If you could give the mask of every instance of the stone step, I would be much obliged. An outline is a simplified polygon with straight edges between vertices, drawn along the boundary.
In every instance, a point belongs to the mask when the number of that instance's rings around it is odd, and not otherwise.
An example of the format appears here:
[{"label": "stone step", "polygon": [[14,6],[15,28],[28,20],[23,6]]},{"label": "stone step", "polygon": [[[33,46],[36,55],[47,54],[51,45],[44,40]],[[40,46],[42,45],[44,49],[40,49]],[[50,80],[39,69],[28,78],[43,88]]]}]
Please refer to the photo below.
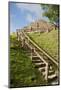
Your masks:
[{"label": "stone step", "polygon": [[37,58],[31,60],[34,61],[38,61],[43,62],[40,58],[36,59]]},{"label": "stone step", "polygon": [[55,73],[55,71],[53,70],[49,70],[48,75],[51,75]]},{"label": "stone step", "polygon": [[40,63],[44,61],[38,60],[32,60],[33,63]]},{"label": "stone step", "polygon": [[37,65],[36,63],[35,68],[45,67],[47,65],[43,63],[42,64],[40,63],[38,64]]},{"label": "stone step", "polygon": [[34,60],[40,59],[38,56],[32,56],[32,60],[33,60],[36,59]]},{"label": "stone step", "polygon": [[37,69],[41,72],[45,72],[45,67],[42,67]]},{"label": "stone step", "polygon": [[45,62],[41,62],[39,63],[35,63],[35,65],[43,65],[44,63]]},{"label": "stone step", "polygon": [[55,73],[51,75],[48,75],[48,79],[52,79],[57,77],[57,74]]}]

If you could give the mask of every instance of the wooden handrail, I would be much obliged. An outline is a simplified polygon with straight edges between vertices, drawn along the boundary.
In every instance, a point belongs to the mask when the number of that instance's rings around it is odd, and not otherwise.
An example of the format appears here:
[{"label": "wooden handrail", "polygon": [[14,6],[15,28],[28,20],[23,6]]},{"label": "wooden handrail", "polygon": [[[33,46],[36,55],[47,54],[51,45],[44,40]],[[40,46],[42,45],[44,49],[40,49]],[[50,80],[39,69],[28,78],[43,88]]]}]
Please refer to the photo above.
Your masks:
[{"label": "wooden handrail", "polygon": [[27,34],[23,31],[22,32],[26,38],[28,38],[29,41],[36,47],[41,51],[44,53],[42,54],[44,54],[51,60],[58,66],[58,62],[56,61],[44,51],[33,41],[31,40]]}]

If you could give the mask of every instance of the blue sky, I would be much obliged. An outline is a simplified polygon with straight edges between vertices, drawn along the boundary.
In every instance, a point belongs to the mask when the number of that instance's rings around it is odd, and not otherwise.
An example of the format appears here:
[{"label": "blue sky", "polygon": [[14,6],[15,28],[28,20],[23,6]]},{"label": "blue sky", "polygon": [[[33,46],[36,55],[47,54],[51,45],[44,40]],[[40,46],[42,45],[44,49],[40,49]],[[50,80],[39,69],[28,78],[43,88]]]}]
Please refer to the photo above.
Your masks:
[{"label": "blue sky", "polygon": [[20,29],[29,24],[32,22],[36,22],[34,21],[41,19],[48,20],[48,18],[44,17],[42,16],[44,15],[42,15],[44,11],[42,10],[44,9],[42,9],[40,4],[33,4],[19,3],[14,3],[10,2],[9,9],[10,7],[10,32],[15,32],[17,28],[18,30],[20,27]]}]

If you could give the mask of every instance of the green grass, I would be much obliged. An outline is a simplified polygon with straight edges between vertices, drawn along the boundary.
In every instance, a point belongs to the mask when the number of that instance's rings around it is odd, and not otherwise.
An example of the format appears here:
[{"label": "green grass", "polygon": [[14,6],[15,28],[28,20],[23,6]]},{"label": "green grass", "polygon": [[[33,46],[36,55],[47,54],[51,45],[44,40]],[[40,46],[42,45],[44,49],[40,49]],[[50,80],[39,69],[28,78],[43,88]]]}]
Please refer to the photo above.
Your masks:
[{"label": "green grass", "polygon": [[31,33],[29,33],[30,38],[34,41],[35,41],[35,44],[36,42],[39,46],[40,47],[43,49],[55,59],[58,60],[58,30],[52,30],[51,32],[47,33],[48,32],[41,33],[37,32]]},{"label": "green grass", "polygon": [[43,76],[42,75],[38,70],[34,68],[34,65],[29,57],[28,55],[27,57],[27,55],[26,51],[27,53],[26,49],[22,48],[21,47],[20,45],[22,44],[16,40],[16,36],[11,35],[10,38],[10,87],[17,87],[30,86],[45,85],[46,85],[46,81],[45,81]]}]

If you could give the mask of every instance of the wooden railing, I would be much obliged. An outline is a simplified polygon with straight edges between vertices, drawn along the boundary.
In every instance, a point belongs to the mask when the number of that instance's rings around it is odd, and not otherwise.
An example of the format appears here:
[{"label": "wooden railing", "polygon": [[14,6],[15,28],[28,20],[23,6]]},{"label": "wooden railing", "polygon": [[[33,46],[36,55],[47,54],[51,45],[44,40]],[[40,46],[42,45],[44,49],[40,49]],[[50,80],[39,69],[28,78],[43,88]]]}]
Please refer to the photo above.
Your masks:
[{"label": "wooden railing", "polygon": [[[54,66],[55,67],[56,67],[55,71],[59,70],[58,69],[58,62],[56,61],[49,55],[41,48],[31,39],[30,38],[27,34],[26,32],[22,31],[21,32],[17,32],[18,41],[20,38],[22,42],[22,46],[25,46],[25,43],[31,50],[34,49],[34,51],[39,58],[44,62],[46,66],[45,69],[45,79],[48,80],[48,74],[49,70],[48,72],[49,62],[52,62]],[[43,57],[43,56],[47,56],[45,57],[50,61],[46,61]],[[40,52],[44,55],[39,55],[41,54],[38,52]],[[32,56],[31,55],[31,57],[32,57]],[[56,73],[55,74],[56,76]],[[54,76],[54,75],[53,74],[53,76]]]},{"label": "wooden railing", "polygon": [[22,31],[22,32],[25,38],[26,37],[27,38],[29,42],[31,42],[38,50],[39,48],[39,52],[40,50],[44,55],[48,56],[46,57],[48,58],[54,63],[58,66],[58,62],[56,61],[49,55],[36,44],[34,43],[36,42],[32,41],[26,33]]}]

